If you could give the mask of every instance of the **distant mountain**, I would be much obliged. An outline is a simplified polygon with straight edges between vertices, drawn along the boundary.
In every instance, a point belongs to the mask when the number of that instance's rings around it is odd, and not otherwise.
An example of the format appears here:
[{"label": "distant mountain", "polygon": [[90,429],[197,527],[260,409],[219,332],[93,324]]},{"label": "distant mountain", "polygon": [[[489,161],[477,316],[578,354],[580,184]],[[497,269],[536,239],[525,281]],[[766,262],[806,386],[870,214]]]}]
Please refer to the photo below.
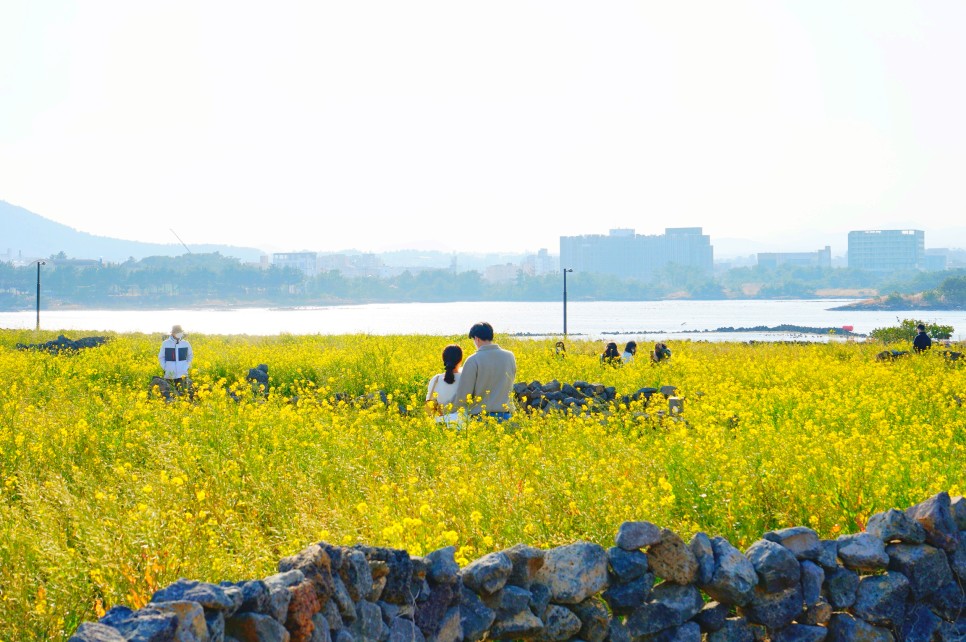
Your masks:
[{"label": "distant mountain", "polygon": [[[139,260],[148,256],[179,256],[186,253],[184,246],[174,243],[168,244],[137,242],[92,235],[53,221],[25,209],[0,200],[0,260],[28,260],[32,258],[45,258],[63,251],[69,258],[88,259],[102,259],[113,262],[124,261],[131,257]],[[189,246],[193,253],[210,253],[217,252],[224,256],[235,257],[245,261],[258,261],[263,252],[256,248],[239,247],[226,245],[202,244]]]}]

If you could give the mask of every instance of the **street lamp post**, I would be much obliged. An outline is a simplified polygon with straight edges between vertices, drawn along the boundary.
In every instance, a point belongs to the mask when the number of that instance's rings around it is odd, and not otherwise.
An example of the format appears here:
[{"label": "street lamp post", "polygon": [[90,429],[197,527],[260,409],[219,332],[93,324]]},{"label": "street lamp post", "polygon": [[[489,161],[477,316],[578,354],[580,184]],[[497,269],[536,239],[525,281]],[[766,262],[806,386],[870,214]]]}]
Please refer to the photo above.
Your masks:
[{"label": "street lamp post", "polygon": [[563,332],[565,339],[567,335],[567,272],[573,272],[573,269],[567,268],[562,268],[563,276]]},{"label": "street lamp post", "polygon": [[40,278],[41,272],[40,267],[46,264],[46,262],[42,260],[38,260],[37,263],[36,302],[36,330],[40,330],[40,299],[41,283]]}]

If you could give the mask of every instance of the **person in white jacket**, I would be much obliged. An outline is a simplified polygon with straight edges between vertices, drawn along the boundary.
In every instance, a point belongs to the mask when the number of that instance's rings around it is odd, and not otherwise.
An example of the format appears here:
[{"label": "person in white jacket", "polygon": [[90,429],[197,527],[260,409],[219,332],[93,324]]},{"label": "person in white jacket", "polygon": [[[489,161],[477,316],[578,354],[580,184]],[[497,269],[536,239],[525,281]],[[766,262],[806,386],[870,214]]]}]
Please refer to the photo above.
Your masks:
[{"label": "person in white jacket", "polygon": [[163,370],[163,377],[179,389],[184,385],[193,359],[193,351],[191,345],[185,338],[185,333],[180,325],[174,325],[169,336],[162,342],[158,357],[160,365]]}]

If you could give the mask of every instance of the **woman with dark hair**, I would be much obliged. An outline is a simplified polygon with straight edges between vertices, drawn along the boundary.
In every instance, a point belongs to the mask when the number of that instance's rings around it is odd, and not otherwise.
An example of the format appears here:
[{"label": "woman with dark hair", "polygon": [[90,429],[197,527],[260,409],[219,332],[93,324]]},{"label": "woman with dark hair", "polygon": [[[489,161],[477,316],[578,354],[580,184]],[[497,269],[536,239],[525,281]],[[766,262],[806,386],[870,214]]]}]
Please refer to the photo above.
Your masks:
[{"label": "woman with dark hair", "polygon": [[451,405],[455,397],[457,386],[461,371],[459,367],[463,359],[463,353],[460,345],[452,344],[445,347],[442,353],[444,372],[436,375],[429,382],[426,399],[427,411],[436,418],[437,422],[454,421],[458,418],[455,412],[448,413],[447,410],[452,410]]},{"label": "woman with dark hair", "polygon": [[651,359],[656,363],[669,359],[671,356],[671,351],[664,342],[657,342],[655,345],[654,351],[651,355]]},{"label": "woman with dark hair", "polygon": [[607,365],[622,365],[621,356],[618,351],[617,344],[613,342],[609,342],[606,346],[604,353],[600,357],[601,363]]},{"label": "woman with dark hair", "polygon": [[634,360],[635,354],[636,356],[637,345],[635,341],[629,341],[626,345],[624,351],[622,355],[622,360],[624,363],[628,363]]}]

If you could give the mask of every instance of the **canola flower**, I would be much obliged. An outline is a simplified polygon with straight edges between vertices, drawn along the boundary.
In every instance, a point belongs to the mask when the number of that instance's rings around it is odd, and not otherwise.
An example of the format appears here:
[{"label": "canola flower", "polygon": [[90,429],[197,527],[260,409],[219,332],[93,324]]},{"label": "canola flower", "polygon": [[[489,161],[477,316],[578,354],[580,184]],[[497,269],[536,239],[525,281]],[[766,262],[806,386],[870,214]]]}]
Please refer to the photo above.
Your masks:
[{"label": "canola flower", "polygon": [[[616,369],[599,364],[599,342],[570,342],[566,358],[555,357],[552,341],[498,339],[517,355],[519,381],[595,381],[629,394],[644,386],[676,385],[686,404],[682,422],[656,415],[664,400],[588,415],[518,415],[508,424],[472,423],[463,431],[439,426],[421,412],[426,380],[439,370],[440,347],[455,341],[472,353],[468,340],[458,337],[286,336],[194,336],[196,400],[167,403],[148,393],[159,337],[119,334],[102,347],[64,355],[17,351],[15,344],[45,342],[48,333],[0,330],[0,366],[6,377],[0,392],[0,639],[66,639],[81,621],[94,620],[113,605],[144,606],[155,590],[181,577],[210,581],[252,579],[274,573],[278,559],[315,541],[400,547],[416,555],[455,545],[460,563],[520,542],[547,548],[585,538],[609,547],[621,521],[647,520],[688,537],[698,531],[722,536],[744,549],[770,529],[806,524],[826,538],[860,530],[871,513],[911,505],[941,490],[964,493],[964,472],[966,371],[932,353],[883,364],[873,359],[882,346],[842,343],[803,345],[678,342],[671,361],[656,366],[643,360]],[[270,387],[255,395],[243,376],[258,363],[270,364]]]}]

